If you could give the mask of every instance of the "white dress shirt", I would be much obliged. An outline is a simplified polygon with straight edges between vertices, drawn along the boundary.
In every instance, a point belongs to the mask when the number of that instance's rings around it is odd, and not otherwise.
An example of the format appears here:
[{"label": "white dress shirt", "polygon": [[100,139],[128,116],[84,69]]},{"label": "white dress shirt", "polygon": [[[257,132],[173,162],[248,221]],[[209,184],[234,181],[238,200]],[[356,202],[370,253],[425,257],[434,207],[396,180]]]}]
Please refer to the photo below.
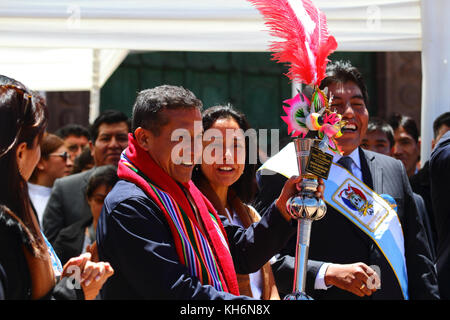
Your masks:
[{"label": "white dress shirt", "polygon": [[[356,148],[352,153],[348,155],[353,161],[351,167],[353,175],[360,180],[362,180],[362,174],[360,157],[359,152],[359,148]],[[320,289],[325,290],[331,287],[326,285],[324,279],[326,271],[328,267],[331,263],[324,263],[320,268],[315,280],[314,289]],[[337,161],[344,156],[336,154],[333,158],[333,163],[337,163]]]},{"label": "white dress shirt", "polygon": [[31,201],[37,213],[38,219],[40,224],[42,225],[42,219],[44,211],[51,194],[52,188],[35,184],[28,182],[28,190]]}]

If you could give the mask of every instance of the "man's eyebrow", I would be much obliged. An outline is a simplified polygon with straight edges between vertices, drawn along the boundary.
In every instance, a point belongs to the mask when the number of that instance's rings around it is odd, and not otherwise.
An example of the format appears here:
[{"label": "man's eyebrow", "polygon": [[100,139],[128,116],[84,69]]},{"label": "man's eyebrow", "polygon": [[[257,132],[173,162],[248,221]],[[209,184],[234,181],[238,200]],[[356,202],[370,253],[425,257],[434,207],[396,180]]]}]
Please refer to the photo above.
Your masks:
[{"label": "man's eyebrow", "polygon": [[361,95],[355,95],[350,98],[352,99],[360,99],[364,100],[363,96]]}]

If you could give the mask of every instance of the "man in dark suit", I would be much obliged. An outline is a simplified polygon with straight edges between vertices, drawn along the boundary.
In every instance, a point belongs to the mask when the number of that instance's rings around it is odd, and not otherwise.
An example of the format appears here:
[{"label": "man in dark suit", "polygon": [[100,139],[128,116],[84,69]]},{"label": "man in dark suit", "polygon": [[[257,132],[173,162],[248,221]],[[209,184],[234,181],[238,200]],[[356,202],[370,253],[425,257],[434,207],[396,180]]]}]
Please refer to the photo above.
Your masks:
[{"label": "man in dark suit", "polygon": [[436,265],[440,292],[443,299],[450,299],[450,209],[450,203],[448,198],[449,194],[450,164],[450,131],[447,131],[442,137],[431,154],[430,163],[431,193],[431,198],[433,202],[433,211],[436,223],[437,237],[437,256]]},{"label": "man in dark suit", "polygon": [[[429,161],[427,161],[419,171],[414,175],[409,178],[411,186],[414,192],[418,194],[423,198],[429,217],[433,238],[434,243],[437,243],[437,238],[436,223],[433,212],[433,204],[431,198],[431,189],[430,172]],[[433,150],[441,138],[450,128],[450,112],[447,112],[440,115],[433,123],[433,131],[434,137],[432,141],[432,150]]]},{"label": "man in dark suit", "polygon": [[[365,136],[362,140],[360,147],[367,150],[380,153],[389,156],[393,157],[394,139],[394,129],[385,121],[378,118],[371,118],[369,122],[367,131]],[[435,261],[436,250],[435,249],[435,242],[436,244],[434,233],[435,228],[434,224],[434,218],[432,218],[432,212],[427,206],[424,195],[416,193],[413,186],[412,177],[410,177],[410,182],[413,192],[413,194],[419,214],[422,220],[429,245],[431,250],[433,261]],[[429,179],[428,172],[426,178]],[[427,182],[429,188],[429,181],[428,183]]]},{"label": "man in dark suit", "polygon": [[99,116],[94,122],[91,129],[91,140],[89,144],[95,164],[93,168],[87,171],[76,174],[56,180],[53,187],[48,203],[43,215],[43,230],[50,243],[54,245],[60,230],[81,220],[85,220],[92,216],[90,210],[85,194],[87,185],[90,177],[97,167],[110,164],[117,165],[121,152],[128,146],[128,133],[130,129],[129,120],[127,116],[120,111],[112,110],[107,110],[99,115]]},{"label": "man in dark suit", "polygon": [[[348,163],[344,165],[353,175],[379,194],[388,194],[396,200],[397,212],[403,232],[408,285],[408,294],[410,299],[435,299],[439,297],[435,270],[424,232],[424,228],[419,217],[406,172],[401,162],[389,157],[358,148],[367,129],[368,121],[368,112],[366,107],[368,99],[366,87],[359,71],[348,63],[337,62],[329,66],[326,78],[322,81],[321,88],[328,87],[329,94],[333,96],[331,108],[342,114],[347,123],[342,130],[343,135],[338,140],[338,144],[344,156],[335,156],[334,163],[345,157]],[[323,264],[318,271],[315,283],[307,287],[307,293],[316,299],[353,299],[364,296],[375,299],[403,299],[404,297],[396,275],[383,253],[371,238],[342,214],[329,205],[327,214],[322,220],[314,222],[312,227],[309,259],[319,261],[328,261],[332,264]],[[260,192],[255,202],[255,207],[262,212],[269,202],[273,200],[286,178],[281,174],[264,169],[259,171],[257,179],[260,187]],[[361,271],[369,272],[379,268],[381,281],[381,287],[370,295],[366,290],[368,285],[361,280]],[[284,258],[272,266],[281,293],[283,284],[279,282],[277,276],[289,270],[288,259]],[[295,256],[295,238],[281,253],[281,256]],[[295,158],[295,153],[290,157]]]}]

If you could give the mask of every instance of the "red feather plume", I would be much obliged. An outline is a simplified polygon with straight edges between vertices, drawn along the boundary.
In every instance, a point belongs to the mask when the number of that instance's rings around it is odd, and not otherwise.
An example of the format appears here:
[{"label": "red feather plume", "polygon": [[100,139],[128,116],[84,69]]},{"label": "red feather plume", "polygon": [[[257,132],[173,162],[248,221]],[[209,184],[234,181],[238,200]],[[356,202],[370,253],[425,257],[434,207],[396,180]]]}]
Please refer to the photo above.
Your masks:
[{"label": "red feather plume", "polygon": [[287,74],[290,80],[294,80],[309,85],[319,85],[321,81],[325,77],[326,66],[329,61],[327,58],[337,47],[337,43],[334,37],[329,35],[326,18],[325,14],[319,11],[310,0],[248,0],[258,9],[263,16],[266,24],[270,29],[270,34],[275,37],[285,39],[285,41],[279,41],[273,42],[270,46],[270,50],[274,52],[273,59],[280,63],[290,63],[289,70]]}]

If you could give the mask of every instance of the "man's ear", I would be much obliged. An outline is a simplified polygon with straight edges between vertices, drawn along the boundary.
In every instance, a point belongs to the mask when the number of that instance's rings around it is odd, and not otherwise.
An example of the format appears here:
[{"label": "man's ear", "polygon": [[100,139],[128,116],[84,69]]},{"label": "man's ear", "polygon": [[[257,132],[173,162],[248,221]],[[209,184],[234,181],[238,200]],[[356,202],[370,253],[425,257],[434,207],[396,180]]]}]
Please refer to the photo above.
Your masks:
[{"label": "man's ear", "polygon": [[434,150],[434,148],[436,144],[436,142],[434,138],[433,138],[431,142],[431,150]]},{"label": "man's ear", "polygon": [[134,135],[140,147],[149,152],[151,144],[153,136],[151,132],[141,127],[139,127],[135,130]]}]

